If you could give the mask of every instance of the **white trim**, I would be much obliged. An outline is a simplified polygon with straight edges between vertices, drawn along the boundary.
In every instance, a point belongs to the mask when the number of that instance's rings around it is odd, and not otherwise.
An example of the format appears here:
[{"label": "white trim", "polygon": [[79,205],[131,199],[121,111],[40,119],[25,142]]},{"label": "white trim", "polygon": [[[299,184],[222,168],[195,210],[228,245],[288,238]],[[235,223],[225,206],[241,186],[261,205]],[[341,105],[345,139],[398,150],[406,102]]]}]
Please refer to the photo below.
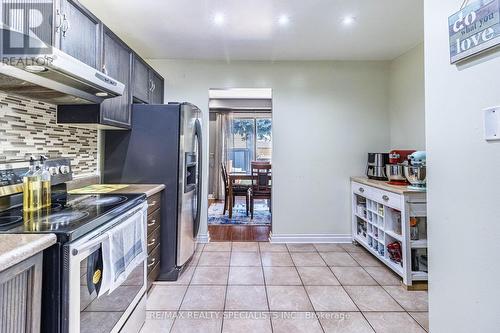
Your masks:
[{"label": "white trim", "polygon": [[269,241],[272,243],[352,243],[352,234],[272,234],[271,232]]},{"label": "white trim", "polygon": [[209,243],[210,242],[210,238],[208,230],[206,234],[198,234],[197,238],[197,242],[203,244]]}]

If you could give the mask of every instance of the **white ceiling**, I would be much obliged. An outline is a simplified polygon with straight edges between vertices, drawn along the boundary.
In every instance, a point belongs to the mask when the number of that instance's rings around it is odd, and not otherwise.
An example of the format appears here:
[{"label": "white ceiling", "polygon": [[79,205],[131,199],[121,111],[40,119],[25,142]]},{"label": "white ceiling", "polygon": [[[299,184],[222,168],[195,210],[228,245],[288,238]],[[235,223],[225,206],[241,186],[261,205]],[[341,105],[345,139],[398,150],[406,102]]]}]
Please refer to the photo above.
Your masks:
[{"label": "white ceiling", "polygon": [[[391,60],[423,41],[423,0],[139,0],[80,0],[116,33],[146,58],[210,59],[237,60]],[[214,24],[215,13],[224,13],[225,23],[222,27]],[[287,26],[278,25],[278,19],[283,13],[291,18]],[[356,17],[354,24],[347,26],[342,23],[345,16]]]}]

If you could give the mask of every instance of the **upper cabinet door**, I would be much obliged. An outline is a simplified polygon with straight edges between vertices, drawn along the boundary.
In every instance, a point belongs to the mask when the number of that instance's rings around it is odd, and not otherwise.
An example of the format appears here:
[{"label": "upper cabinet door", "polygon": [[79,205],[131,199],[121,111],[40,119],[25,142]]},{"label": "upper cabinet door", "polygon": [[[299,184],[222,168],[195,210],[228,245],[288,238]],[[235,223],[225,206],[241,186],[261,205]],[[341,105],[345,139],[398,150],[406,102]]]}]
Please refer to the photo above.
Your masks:
[{"label": "upper cabinet door", "polygon": [[73,0],[61,0],[60,10],[56,15],[56,24],[61,25],[57,31],[59,35],[60,46],[59,47],[62,51],[90,66],[97,69],[100,67],[100,21],[86,9],[77,1]]},{"label": "upper cabinet door", "polygon": [[155,71],[150,70],[150,104],[163,104],[164,102],[164,88],[163,86],[164,82],[163,78],[154,72]]},{"label": "upper cabinet door", "polygon": [[125,84],[126,88],[122,96],[117,97],[106,100],[101,104],[101,123],[128,128],[131,126],[131,103],[132,101],[130,93],[131,72],[132,64],[132,50],[106,27],[103,27],[103,60],[102,71],[113,78]]},{"label": "upper cabinet door", "polygon": [[149,74],[149,69],[147,65],[143,62],[141,58],[134,54],[133,84],[133,97],[144,103],[149,103],[149,91],[150,87]]}]

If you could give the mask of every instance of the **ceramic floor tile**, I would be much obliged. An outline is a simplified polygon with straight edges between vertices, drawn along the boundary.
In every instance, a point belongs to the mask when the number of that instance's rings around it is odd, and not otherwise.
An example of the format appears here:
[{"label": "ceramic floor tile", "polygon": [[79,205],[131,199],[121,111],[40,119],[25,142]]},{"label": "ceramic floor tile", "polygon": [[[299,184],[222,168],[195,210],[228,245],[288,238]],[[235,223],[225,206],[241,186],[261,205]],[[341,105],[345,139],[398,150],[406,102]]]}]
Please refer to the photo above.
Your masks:
[{"label": "ceramic floor tile", "polygon": [[228,285],[264,285],[264,279],[262,267],[243,267],[231,266],[229,273],[229,278]]},{"label": "ceramic floor tile", "polygon": [[158,310],[156,311],[171,310],[178,310],[180,306],[188,286],[182,285],[175,286],[175,285],[170,286],[164,285],[154,285],[150,291],[147,298],[147,310],[150,311]]},{"label": "ceramic floor tile", "polygon": [[299,276],[295,267],[264,267],[264,271],[265,281],[266,285],[276,285],[280,286],[291,285],[302,285],[302,282]]},{"label": "ceramic floor tile", "polygon": [[183,312],[179,312],[178,316],[174,322],[171,333],[201,333],[199,332],[208,333],[220,333],[222,326],[222,313],[203,313]]},{"label": "ceramic floor tile", "polygon": [[259,253],[257,252],[232,252],[231,257],[230,265],[233,266],[261,266],[261,262]]},{"label": "ceramic floor tile", "polygon": [[228,280],[229,271],[229,267],[210,267],[198,266],[195,271],[192,279],[190,284],[197,285],[195,284],[206,285],[226,285]]},{"label": "ceramic floor tile", "polygon": [[316,249],[313,244],[287,244],[288,250],[291,252],[316,252]]},{"label": "ceramic floor tile", "polygon": [[366,249],[365,249],[360,245],[354,245],[350,243],[348,244],[341,244],[341,247],[346,251],[350,253],[360,253],[358,252],[364,253],[368,253]]},{"label": "ceramic floor tile", "polygon": [[362,312],[369,311],[404,311],[397,303],[382,287],[378,286],[345,286],[344,288]]},{"label": "ceramic floor tile", "polygon": [[377,333],[425,333],[425,331],[408,313],[404,312],[375,312],[369,313],[364,313],[365,316]]},{"label": "ceramic floor tile", "polygon": [[229,266],[231,252],[208,252],[204,251],[202,254],[198,264],[198,266]]},{"label": "ceramic floor tile", "polygon": [[351,286],[358,286],[379,285],[362,267],[331,267],[331,269],[342,285]]},{"label": "ceramic floor tile", "polygon": [[380,260],[376,258],[376,257],[369,253],[363,253],[359,252],[361,253],[350,253],[351,256],[362,266],[381,266],[383,265]]},{"label": "ceramic floor tile", "polygon": [[273,313],[272,317],[273,333],[290,333],[294,332],[307,333],[323,333],[321,326],[314,312],[304,312],[288,313]]},{"label": "ceramic floor tile", "polygon": [[191,285],[188,289],[181,305],[181,310],[205,310],[222,311],[224,307],[224,303],[226,290],[226,286],[197,286]]},{"label": "ceramic floor tile", "polygon": [[328,266],[345,267],[356,267],[360,265],[348,254],[349,253],[343,252],[345,253],[337,252],[321,252],[320,254]]},{"label": "ceramic floor tile", "polygon": [[385,286],[400,286],[402,283],[402,278],[398,275],[388,268],[384,266],[380,267],[365,267],[365,269],[380,285]]},{"label": "ceramic floor tile", "polygon": [[271,324],[269,316],[261,316],[249,314],[245,314],[245,313],[234,315],[231,313],[226,315],[224,319],[222,333],[271,333],[272,331]]},{"label": "ceramic floor tile", "polygon": [[259,243],[260,251],[263,252],[288,252],[288,249],[286,245],[284,244],[274,244],[267,242],[261,242]]},{"label": "ceramic floor tile", "polygon": [[267,293],[269,302],[269,306],[271,311],[312,311],[313,309],[306,292],[303,286],[267,286]]},{"label": "ceramic floor tile", "polygon": [[306,286],[306,290],[312,303],[314,307],[315,311],[358,311],[358,309],[349,296],[341,286]]},{"label": "ceramic floor tile", "polygon": [[232,245],[232,251],[235,252],[255,252],[259,251],[259,246],[257,242],[233,242]]},{"label": "ceramic floor tile", "polygon": [[203,251],[206,252],[227,252],[231,251],[232,243],[230,242],[212,242],[205,244]]},{"label": "ceramic floor tile", "polygon": [[361,312],[324,312],[320,313],[317,313],[325,333],[375,333],[369,324],[363,316]]},{"label": "ceramic floor tile", "polygon": [[312,267],[319,266],[326,266],[325,262],[324,261],[319,254],[315,252],[307,253],[297,252],[295,252],[290,254],[295,265],[296,266]]},{"label": "ceramic floor tile", "polygon": [[427,332],[429,332],[429,316],[428,312],[408,312]]},{"label": "ceramic floor tile", "polygon": [[287,252],[263,252],[262,254],[261,252],[262,265],[265,266],[294,266],[293,262],[289,253]]},{"label": "ceramic floor tile", "polygon": [[331,285],[340,285],[340,283],[328,267],[297,267],[297,269],[304,285],[306,286],[311,285],[324,285],[322,286]]},{"label": "ceramic floor tile", "polygon": [[321,243],[317,244],[314,244],[314,246],[318,252],[345,252],[345,251],[341,244],[327,243]]},{"label": "ceramic floor tile", "polygon": [[269,311],[267,300],[266,291],[264,286],[228,286],[227,291],[225,309],[227,311]]},{"label": "ceramic floor tile", "polygon": [[410,291],[406,290],[403,286],[384,286],[384,288],[403,308],[407,311],[428,311],[428,293],[425,291]]}]

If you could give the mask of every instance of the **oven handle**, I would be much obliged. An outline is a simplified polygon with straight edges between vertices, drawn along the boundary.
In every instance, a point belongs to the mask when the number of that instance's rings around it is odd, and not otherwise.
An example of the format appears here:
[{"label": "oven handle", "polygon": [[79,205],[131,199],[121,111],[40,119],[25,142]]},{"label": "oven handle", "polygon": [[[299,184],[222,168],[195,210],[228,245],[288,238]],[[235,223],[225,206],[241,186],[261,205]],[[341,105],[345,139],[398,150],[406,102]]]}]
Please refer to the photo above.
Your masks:
[{"label": "oven handle", "polygon": [[85,242],[80,247],[72,249],[70,253],[74,256],[76,256],[81,252],[83,252],[93,247],[95,247],[104,241],[108,236],[106,232],[114,228],[130,217],[145,209],[147,206],[141,205],[140,208],[134,210],[123,217],[118,221],[99,233],[99,234]]}]

